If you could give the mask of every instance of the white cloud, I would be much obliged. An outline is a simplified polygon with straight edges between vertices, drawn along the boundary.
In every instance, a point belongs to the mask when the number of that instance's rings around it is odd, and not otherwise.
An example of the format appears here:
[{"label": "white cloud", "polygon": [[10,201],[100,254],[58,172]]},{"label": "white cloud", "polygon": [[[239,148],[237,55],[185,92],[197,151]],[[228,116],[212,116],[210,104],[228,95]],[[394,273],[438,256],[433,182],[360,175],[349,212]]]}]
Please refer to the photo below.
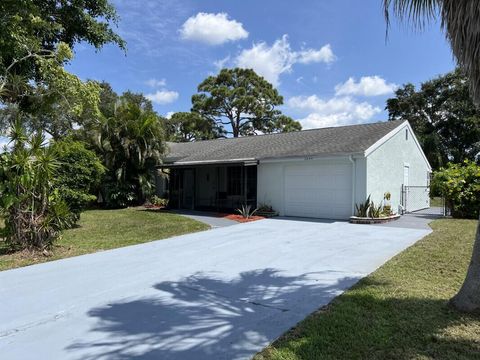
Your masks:
[{"label": "white cloud", "polygon": [[372,96],[376,96],[390,94],[394,92],[399,86],[393,83],[389,83],[384,79],[378,76],[368,76],[364,77],[361,77],[357,83],[355,78],[351,77],[345,82],[335,86],[336,95],[349,95]]},{"label": "white cloud", "polygon": [[279,83],[279,78],[281,74],[291,72],[293,64],[300,63],[306,64],[313,63],[320,63],[318,62],[328,63],[332,62],[335,58],[329,44],[318,50],[312,49],[305,49],[301,51],[292,51],[288,40],[288,36],[284,35],[281,39],[276,40],[271,47],[265,42],[254,44],[251,48],[242,50],[234,61],[234,65],[243,68],[252,68],[260,75],[270,82],[276,87]]},{"label": "white cloud", "polygon": [[176,112],[172,111],[170,111],[166,113],[165,118],[167,119],[171,119],[172,115]]},{"label": "white cloud", "polygon": [[145,82],[149,87],[156,88],[162,87],[166,86],[166,79],[161,79],[151,78]]},{"label": "white cloud", "polygon": [[180,30],[180,34],[183,39],[201,42],[211,45],[219,45],[229,41],[234,41],[246,38],[248,37],[248,32],[243,27],[242,23],[229,19],[227,13],[220,13],[216,14],[208,13],[198,13],[198,14],[189,18],[182,26]]},{"label": "white cloud", "polygon": [[323,62],[328,64],[336,60],[336,57],[333,52],[330,43],[317,50],[313,49],[302,50],[298,54],[298,62],[305,64]]},{"label": "white cloud", "polygon": [[150,100],[154,103],[162,105],[165,104],[171,103],[178,99],[179,95],[179,93],[175,91],[161,90],[159,90],[154,93],[148,94],[147,93],[146,98]]},{"label": "white cloud", "polygon": [[304,118],[298,119],[302,124],[305,129],[361,123],[371,119],[375,115],[381,112],[380,108],[374,106],[367,102],[359,102],[350,97],[333,97],[329,99],[322,99],[314,95],[309,96],[299,96],[293,97],[288,100],[287,104],[291,109],[308,113]]},{"label": "white cloud", "polygon": [[214,61],[214,66],[219,70],[223,69],[230,60],[230,56],[228,56],[224,58],[216,61]]}]

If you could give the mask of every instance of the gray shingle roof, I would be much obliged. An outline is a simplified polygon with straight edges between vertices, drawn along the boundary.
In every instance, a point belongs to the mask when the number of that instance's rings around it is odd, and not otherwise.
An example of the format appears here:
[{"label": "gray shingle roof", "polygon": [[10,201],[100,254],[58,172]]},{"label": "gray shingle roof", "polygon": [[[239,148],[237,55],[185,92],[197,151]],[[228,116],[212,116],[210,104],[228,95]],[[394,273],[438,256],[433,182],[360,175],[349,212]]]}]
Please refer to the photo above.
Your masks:
[{"label": "gray shingle roof", "polygon": [[227,161],[242,159],[254,159],[258,160],[276,158],[333,155],[344,155],[362,153],[377,141],[405,121],[388,121],[376,123],[324,128],[285,133],[201,141],[182,143],[168,143],[169,151],[164,160],[165,164],[192,162]]}]

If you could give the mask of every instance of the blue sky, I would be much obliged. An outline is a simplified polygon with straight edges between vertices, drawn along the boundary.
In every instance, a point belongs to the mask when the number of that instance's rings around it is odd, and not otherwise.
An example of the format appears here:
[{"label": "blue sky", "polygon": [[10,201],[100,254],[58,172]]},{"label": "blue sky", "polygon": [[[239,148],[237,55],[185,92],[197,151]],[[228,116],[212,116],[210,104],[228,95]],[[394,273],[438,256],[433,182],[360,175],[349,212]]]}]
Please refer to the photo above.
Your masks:
[{"label": "blue sky", "polygon": [[88,45],[80,44],[75,49],[76,57],[67,69],[84,79],[106,80],[118,92],[129,90],[144,93],[151,98],[157,111],[163,115],[178,111],[189,111],[191,104],[190,100],[200,82],[209,75],[217,73],[221,66],[232,67],[237,66],[252,67],[276,86],[285,99],[284,113],[300,121],[305,128],[372,122],[386,119],[385,103],[396,87],[407,82],[416,84],[453,69],[454,63],[447,43],[437,24],[432,24],[423,32],[414,31],[404,25],[393,22],[387,42],[385,38],[385,24],[380,0],[304,0],[300,1],[270,0],[215,1],[211,0],[154,0],[146,1],[112,0],[120,17],[117,31],[127,42],[127,54],[110,44],[97,52]]}]

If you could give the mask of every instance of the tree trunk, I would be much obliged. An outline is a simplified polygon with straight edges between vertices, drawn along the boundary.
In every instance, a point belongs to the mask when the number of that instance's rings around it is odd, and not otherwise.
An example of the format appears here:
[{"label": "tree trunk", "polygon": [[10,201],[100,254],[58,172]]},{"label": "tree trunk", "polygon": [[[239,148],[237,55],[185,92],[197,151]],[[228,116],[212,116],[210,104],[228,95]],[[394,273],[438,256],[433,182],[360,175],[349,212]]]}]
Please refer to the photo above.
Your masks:
[{"label": "tree trunk", "polygon": [[465,280],[460,290],[449,302],[458,310],[466,312],[471,312],[480,311],[480,216],[477,226],[476,239],[475,239],[472,257]]}]

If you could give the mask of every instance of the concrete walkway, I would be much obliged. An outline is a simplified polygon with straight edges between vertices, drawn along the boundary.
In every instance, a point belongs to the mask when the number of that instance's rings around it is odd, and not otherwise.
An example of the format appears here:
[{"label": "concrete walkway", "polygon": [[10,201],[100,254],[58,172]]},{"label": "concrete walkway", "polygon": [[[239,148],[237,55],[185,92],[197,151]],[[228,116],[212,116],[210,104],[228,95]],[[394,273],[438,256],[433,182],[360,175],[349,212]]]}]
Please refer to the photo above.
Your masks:
[{"label": "concrete walkway", "polygon": [[398,220],[390,222],[383,224],[377,224],[374,226],[388,227],[405,228],[422,229],[427,230],[431,230],[429,223],[434,220],[439,219],[443,217],[441,208],[431,208],[422,210],[415,212],[406,214],[401,216]]},{"label": "concrete walkway", "polygon": [[174,212],[177,214],[185,216],[190,218],[207,224],[214,228],[229,226],[234,225],[239,223],[236,221],[221,217],[218,216],[218,214],[211,212],[198,211],[190,210],[176,210],[172,212]]},{"label": "concrete walkway", "polygon": [[74,360],[139,359],[247,359],[308,315],[324,305],[389,259],[427,234],[428,230],[358,225],[341,222],[320,222],[285,219],[268,219],[255,222],[224,227],[169,239],[0,272],[0,358],[9,360],[50,359]]}]

